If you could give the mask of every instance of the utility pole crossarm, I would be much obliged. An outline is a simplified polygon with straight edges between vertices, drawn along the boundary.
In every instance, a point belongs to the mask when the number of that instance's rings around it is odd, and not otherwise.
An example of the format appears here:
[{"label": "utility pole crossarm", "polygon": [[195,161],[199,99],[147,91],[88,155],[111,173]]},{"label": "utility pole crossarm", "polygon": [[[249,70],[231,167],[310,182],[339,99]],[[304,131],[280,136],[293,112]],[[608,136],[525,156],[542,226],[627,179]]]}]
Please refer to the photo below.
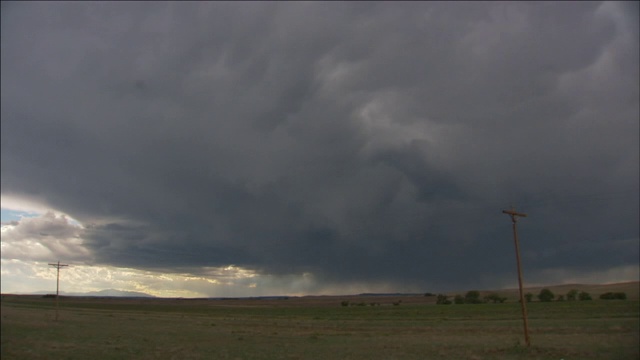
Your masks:
[{"label": "utility pole crossarm", "polygon": [[511,217],[512,222],[515,224],[517,221],[517,217],[527,217],[527,214],[521,213],[516,212],[515,209],[511,208],[510,210],[503,210],[502,213],[507,214]]},{"label": "utility pole crossarm", "polygon": [[61,268],[66,266],[70,266],[67,264],[60,264],[59,262],[57,263],[51,263],[47,264],[57,268]]},{"label": "utility pole crossarm", "polygon": [[509,209],[511,210],[503,210],[502,213],[507,214],[513,216],[527,217],[527,214],[521,213],[516,212],[514,209]]}]

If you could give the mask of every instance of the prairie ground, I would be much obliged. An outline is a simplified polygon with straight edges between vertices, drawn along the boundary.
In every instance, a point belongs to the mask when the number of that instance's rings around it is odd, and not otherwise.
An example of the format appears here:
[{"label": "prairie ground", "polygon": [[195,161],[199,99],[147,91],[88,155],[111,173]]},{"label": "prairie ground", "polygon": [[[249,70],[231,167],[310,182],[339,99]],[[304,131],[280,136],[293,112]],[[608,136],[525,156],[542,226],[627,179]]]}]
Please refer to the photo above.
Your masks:
[{"label": "prairie ground", "polygon": [[[551,302],[547,303],[531,302],[528,306],[531,347],[525,347],[520,305],[513,301],[501,304],[455,305],[435,305],[432,297],[417,296],[381,297],[309,297],[282,299],[174,299],[60,298],[59,317],[56,321],[55,299],[32,296],[3,295],[1,305],[1,359],[8,359],[557,359],[640,359],[639,337],[640,303],[637,299]],[[356,306],[341,306],[344,301]]]}]

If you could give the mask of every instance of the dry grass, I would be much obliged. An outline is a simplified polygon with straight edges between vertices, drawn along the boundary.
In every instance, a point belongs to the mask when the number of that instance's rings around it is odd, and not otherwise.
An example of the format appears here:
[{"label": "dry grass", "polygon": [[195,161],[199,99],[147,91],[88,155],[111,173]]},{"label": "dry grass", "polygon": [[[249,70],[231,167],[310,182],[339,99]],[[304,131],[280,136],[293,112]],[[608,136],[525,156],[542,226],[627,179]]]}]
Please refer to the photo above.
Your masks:
[{"label": "dry grass", "polygon": [[[61,298],[60,321],[55,321],[54,300],[37,297],[2,295],[2,328],[1,359],[357,359],[640,359],[640,351],[638,346],[640,311],[638,300],[537,303],[531,303],[529,307],[532,348],[523,347],[520,311],[518,303],[435,306],[431,297],[309,297],[274,300],[241,299],[237,300],[119,299]],[[367,305],[342,307],[339,303],[344,300]],[[397,307],[391,303],[403,300]]]}]

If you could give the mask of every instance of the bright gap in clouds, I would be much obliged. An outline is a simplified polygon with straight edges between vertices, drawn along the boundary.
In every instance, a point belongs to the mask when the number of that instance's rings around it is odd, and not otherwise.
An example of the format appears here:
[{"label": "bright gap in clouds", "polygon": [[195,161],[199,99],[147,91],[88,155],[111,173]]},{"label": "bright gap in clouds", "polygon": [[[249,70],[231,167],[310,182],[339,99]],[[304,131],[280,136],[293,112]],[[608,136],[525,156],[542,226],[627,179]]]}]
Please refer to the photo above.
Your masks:
[{"label": "bright gap in clouds", "polygon": [[[143,293],[159,297],[178,297],[189,298],[212,297],[244,297],[286,295],[291,296],[362,293],[378,291],[393,291],[392,286],[376,283],[373,287],[361,284],[354,284],[320,287],[313,275],[308,273],[284,276],[262,275],[253,271],[234,266],[194,269],[199,275],[188,273],[168,273],[102,266],[95,266],[63,262],[71,265],[60,272],[60,293],[84,293],[110,289]],[[56,270],[45,262],[10,259],[2,258],[1,291],[5,293],[27,294],[32,293],[55,293],[56,279]]]},{"label": "bright gap in clouds", "polygon": [[60,289],[61,293],[83,293],[111,289],[144,293],[159,297],[243,297],[277,295],[299,296],[317,294],[340,294],[394,290],[388,283],[360,284],[320,285],[312,273],[291,274],[279,276],[260,273],[234,265],[219,267],[205,267],[154,271],[93,264],[93,254],[83,246],[81,235],[82,227],[74,224],[66,216],[50,211],[40,215],[21,218],[13,223],[2,225],[1,293],[27,294],[31,293],[54,292],[56,284],[56,270],[48,264],[58,261],[70,265],[61,271]]},{"label": "bright gap in clouds", "polygon": [[[33,200],[24,200],[17,197],[2,198],[7,207],[2,209],[1,280],[0,289],[2,293],[26,294],[55,292],[56,280],[56,270],[48,264],[59,261],[70,266],[60,271],[60,290],[62,294],[95,292],[109,289],[143,293],[158,297],[179,297],[188,298],[211,297],[241,297],[283,295],[295,296],[397,291],[392,285],[383,282],[364,284],[356,283],[322,284],[310,273],[279,275],[264,274],[234,265],[177,269],[160,269],[156,271],[100,265],[95,263],[95,256],[84,244],[82,224],[69,216]],[[408,292],[420,292],[422,289],[404,288]]]},{"label": "bright gap in clouds", "polygon": [[[158,272],[103,266],[94,266],[70,262],[60,261],[70,266],[61,270],[60,279],[60,293],[82,293],[99,291],[109,289],[138,292],[159,297],[207,297],[219,294],[215,296],[249,296],[253,295],[252,285],[255,274],[232,267],[224,269],[209,269],[213,272],[217,272],[217,277],[197,276],[190,274],[170,274]],[[2,293],[26,293],[55,292],[56,280],[56,270],[46,262],[36,261],[28,261],[2,258],[2,282],[1,287]]]},{"label": "bright gap in clouds", "polygon": [[1,274],[0,292],[22,294],[54,292],[56,284],[56,270],[48,264],[58,262],[70,265],[60,272],[60,293],[85,293],[111,289],[144,293],[159,297],[242,297],[276,295],[297,296],[315,294],[362,292],[391,288],[383,284],[374,284],[373,287],[356,284],[337,286],[320,286],[312,274],[306,273],[278,276],[263,274],[234,265],[218,267],[203,267],[184,269],[160,269],[156,271],[96,265],[94,254],[85,246],[82,236],[83,225],[66,215],[41,206],[36,206],[37,210],[26,210],[27,206],[21,205],[21,210],[3,209]]},{"label": "bright gap in clouds", "polygon": [[4,225],[4,223],[8,223],[14,221],[18,221],[23,218],[28,217],[33,217],[38,215],[37,213],[21,211],[17,211],[4,208],[0,210],[0,220]]}]

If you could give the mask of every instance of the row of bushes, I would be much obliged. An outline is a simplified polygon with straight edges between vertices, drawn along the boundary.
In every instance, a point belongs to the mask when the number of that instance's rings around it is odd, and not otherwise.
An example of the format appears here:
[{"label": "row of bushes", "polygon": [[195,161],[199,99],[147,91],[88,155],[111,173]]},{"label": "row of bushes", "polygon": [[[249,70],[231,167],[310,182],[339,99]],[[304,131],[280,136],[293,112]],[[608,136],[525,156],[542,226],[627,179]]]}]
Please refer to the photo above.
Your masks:
[{"label": "row of bushes", "polygon": [[[539,295],[538,294],[538,299],[543,302],[549,302],[554,300],[559,301],[575,301],[577,300],[584,301],[593,300],[590,294],[584,291],[580,291],[573,289],[569,291],[566,295],[558,295],[557,297],[548,289],[542,289]],[[627,300],[627,295],[623,292],[606,292],[608,293],[601,294],[599,298],[603,300]],[[533,295],[529,293],[529,294],[524,295],[529,303]]]},{"label": "row of bushes", "polygon": [[[357,303],[353,302],[347,301],[342,301],[340,305],[344,307],[351,306],[366,306],[367,304],[368,303],[362,302]],[[402,300],[399,300],[391,303],[395,306],[399,306],[402,302]],[[371,302],[367,305],[374,306],[380,306],[381,304],[377,302]]]},{"label": "row of bushes", "polygon": [[[557,298],[551,290],[544,288],[540,292],[537,296],[538,300],[542,302],[550,302],[554,300],[559,301],[574,301],[578,300],[583,301],[588,301],[593,299],[590,294],[584,291],[579,292],[578,290],[573,289],[569,291],[566,295],[558,295]],[[527,302],[531,301],[533,295],[529,293],[525,295]]]},{"label": "row of bushes", "polygon": [[[437,295],[436,304],[445,305],[454,303],[457,304],[476,304],[492,302],[495,303],[502,303],[506,301],[507,297],[502,297],[497,294],[493,293],[481,298],[479,291],[472,290],[472,291],[467,292],[465,296],[460,295],[456,295],[452,302],[447,295],[441,294]],[[574,301],[578,300],[583,301],[593,300],[590,294],[584,291],[580,291],[573,289],[569,291],[566,295],[558,295],[557,298],[552,291],[546,288],[542,288],[537,297],[540,302],[550,302],[554,300],[559,301]],[[622,292],[610,292],[600,295],[600,299],[607,300],[612,300],[616,299],[623,300],[627,298],[626,293]],[[531,292],[524,295],[527,302],[531,302],[534,296]]]},{"label": "row of bushes", "polygon": [[607,300],[625,300],[628,298],[627,297],[626,293],[622,292],[608,292],[601,295],[600,294],[600,299]]},{"label": "row of bushes", "polygon": [[[497,294],[493,293],[481,298],[480,293],[477,291],[473,290],[466,293],[465,296],[460,295],[456,295],[453,300],[453,303],[458,304],[478,304],[491,302],[496,303],[502,303],[506,301],[507,297],[502,297]],[[436,303],[445,305],[452,304],[452,301],[448,299],[448,296],[443,294],[439,294],[436,299]]]}]

